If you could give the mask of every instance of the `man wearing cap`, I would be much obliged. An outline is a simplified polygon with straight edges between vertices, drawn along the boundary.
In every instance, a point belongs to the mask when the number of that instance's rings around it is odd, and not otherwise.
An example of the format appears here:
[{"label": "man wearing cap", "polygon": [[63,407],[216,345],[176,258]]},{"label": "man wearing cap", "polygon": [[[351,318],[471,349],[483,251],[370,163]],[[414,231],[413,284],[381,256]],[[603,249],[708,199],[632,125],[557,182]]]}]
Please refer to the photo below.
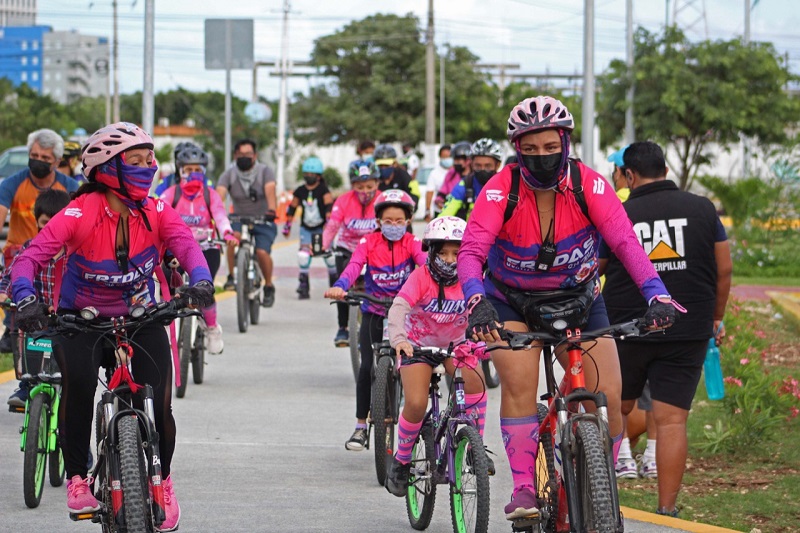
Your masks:
[{"label": "man wearing cap", "polygon": [[629,145],[627,145],[608,156],[607,161],[613,163],[614,167],[612,175],[612,180],[618,197],[623,203],[627,200],[630,194],[630,190],[628,187],[625,177],[625,172],[623,156]]}]

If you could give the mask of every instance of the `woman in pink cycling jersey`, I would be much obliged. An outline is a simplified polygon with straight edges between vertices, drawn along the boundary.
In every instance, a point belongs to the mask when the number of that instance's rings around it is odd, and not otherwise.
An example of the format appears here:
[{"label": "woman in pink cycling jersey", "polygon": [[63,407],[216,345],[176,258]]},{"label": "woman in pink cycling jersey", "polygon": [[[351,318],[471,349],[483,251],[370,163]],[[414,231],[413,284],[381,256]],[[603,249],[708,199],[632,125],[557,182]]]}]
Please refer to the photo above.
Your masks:
[{"label": "woman in pink cycling jersey", "polygon": [[[599,293],[596,256],[601,237],[624,264],[650,306],[646,317],[649,323],[662,328],[671,324],[675,316],[674,303],[632,230],[632,226],[612,187],[603,177],[580,162],[569,160],[570,134],[574,127],[573,117],[561,102],[546,95],[523,100],[510,112],[507,135],[515,149],[519,163],[509,165],[487,182],[476,201],[459,254],[458,273],[469,308],[468,336],[487,342],[498,342],[500,325],[511,331],[529,331],[538,318],[522,309],[539,291],[558,291],[566,303],[581,298],[590,305],[584,328],[594,329],[609,325],[604,303]],[[509,521],[537,512],[534,479],[538,424],[536,402],[540,360],[528,351],[497,350],[491,355],[501,381],[501,430],[515,485],[511,501],[504,509]],[[615,459],[622,436],[621,397],[621,377],[615,343],[610,338],[583,345],[594,361],[584,365],[587,389],[605,392],[608,399],[609,430],[613,438]],[[573,187],[573,172],[580,174],[583,192]],[[483,271],[487,262],[489,273],[484,280]]]},{"label": "woman in pink cycling jersey", "polygon": [[[12,277],[13,297],[18,309],[17,325],[25,331],[39,331],[47,326],[47,307],[36,299],[33,283],[34,276],[54,257],[66,250],[67,265],[59,289],[58,308],[60,312],[75,312],[92,305],[103,318],[126,316],[133,305],[153,305],[156,299],[153,275],[161,260],[165,247],[172,251],[189,274],[191,285],[183,295],[202,309],[214,303],[214,291],[208,265],[191,232],[171,206],[147,197],[156,169],[151,136],[133,124],[121,122],[109,125],[95,132],[82,148],[83,169],[89,181],[76,192],[73,201],[52,219],[17,259]],[[92,512],[101,506],[93,495],[87,477],[86,451],[90,443],[98,371],[102,353],[112,346],[100,333],[87,333],[54,338],[54,349],[63,377],[62,400],[59,415],[59,434],[66,464],[68,508],[71,513]],[[170,467],[175,445],[175,423],[171,410],[172,361],[169,342],[164,327],[155,324],[138,329],[132,334],[134,354],[131,362],[134,378],[140,383],[148,383],[154,387],[155,423],[159,436],[166,519],[159,527],[158,531],[174,531],[178,526],[181,511],[174,493]]]},{"label": "woman in pink cycling jersey", "polygon": [[[222,201],[218,193],[211,187],[207,186],[206,169],[208,162],[208,156],[201,148],[192,145],[184,148],[176,156],[175,184],[162,193],[160,198],[173,207],[192,231],[195,239],[200,245],[210,270],[212,280],[216,276],[221,260],[220,246],[207,241],[221,236],[227,241],[237,241],[232,230]],[[221,354],[224,348],[221,325],[217,322],[216,304],[203,310],[204,321],[208,329],[207,333],[208,349],[211,354]]]},{"label": "woman in pink cycling jersey", "polygon": [[[335,264],[338,275],[342,274],[358,244],[363,237],[375,231],[378,227],[375,216],[374,203],[378,188],[380,175],[378,169],[371,160],[354,160],[349,167],[349,176],[352,189],[338,197],[333,205],[330,217],[323,230],[323,249],[336,252]],[[338,329],[334,341],[336,347],[347,347],[349,343],[348,320],[349,305],[337,304]],[[331,279],[332,285],[337,279]]]}]

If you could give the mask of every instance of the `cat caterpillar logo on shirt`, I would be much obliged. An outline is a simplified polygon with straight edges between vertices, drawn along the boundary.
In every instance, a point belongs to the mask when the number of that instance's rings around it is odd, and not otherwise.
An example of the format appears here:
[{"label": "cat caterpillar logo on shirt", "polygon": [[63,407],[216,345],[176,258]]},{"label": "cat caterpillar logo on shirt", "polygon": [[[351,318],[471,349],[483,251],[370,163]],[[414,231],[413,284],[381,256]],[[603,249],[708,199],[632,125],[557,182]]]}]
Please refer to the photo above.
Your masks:
[{"label": "cat caterpillar logo on shirt", "polygon": [[633,228],[638,239],[657,271],[674,270],[686,270],[685,251],[685,242],[683,230],[688,224],[688,219],[682,218],[665,220],[657,220],[650,222],[641,222],[634,224]]},{"label": "cat caterpillar logo on shirt", "polygon": [[82,210],[79,208],[72,207],[74,208],[68,208],[64,210],[64,216],[69,216],[77,218],[80,218],[82,215]]}]

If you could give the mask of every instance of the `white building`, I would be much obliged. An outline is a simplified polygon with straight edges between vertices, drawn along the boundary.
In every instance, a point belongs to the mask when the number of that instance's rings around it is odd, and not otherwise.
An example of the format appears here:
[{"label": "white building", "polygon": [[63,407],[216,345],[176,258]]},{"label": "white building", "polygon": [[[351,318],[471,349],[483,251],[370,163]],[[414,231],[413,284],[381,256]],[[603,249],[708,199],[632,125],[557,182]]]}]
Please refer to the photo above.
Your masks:
[{"label": "white building", "polygon": [[105,95],[108,87],[110,47],[107,37],[102,37],[83,35],[72,29],[72,31],[54,31],[43,35],[43,68],[42,93],[61,103],[68,103],[85,96],[92,97]]},{"label": "white building", "polygon": [[0,0],[0,26],[36,26],[37,0]]}]

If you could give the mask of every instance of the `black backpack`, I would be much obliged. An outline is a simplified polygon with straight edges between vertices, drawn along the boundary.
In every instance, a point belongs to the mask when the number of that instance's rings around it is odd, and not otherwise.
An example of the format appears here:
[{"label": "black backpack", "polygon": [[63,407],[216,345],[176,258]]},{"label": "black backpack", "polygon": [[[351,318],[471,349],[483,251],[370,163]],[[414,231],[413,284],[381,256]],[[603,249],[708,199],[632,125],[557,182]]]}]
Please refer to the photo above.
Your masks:
[{"label": "black backpack", "polygon": [[[588,210],[588,206],[585,199],[580,170],[575,159],[569,159],[570,174],[572,183],[572,192],[585,217],[591,222]],[[513,215],[514,210],[520,198],[519,193],[520,181],[521,179],[519,166],[518,165],[512,169],[511,183],[511,187],[508,195],[508,199],[504,215],[504,224],[508,222]]]}]

